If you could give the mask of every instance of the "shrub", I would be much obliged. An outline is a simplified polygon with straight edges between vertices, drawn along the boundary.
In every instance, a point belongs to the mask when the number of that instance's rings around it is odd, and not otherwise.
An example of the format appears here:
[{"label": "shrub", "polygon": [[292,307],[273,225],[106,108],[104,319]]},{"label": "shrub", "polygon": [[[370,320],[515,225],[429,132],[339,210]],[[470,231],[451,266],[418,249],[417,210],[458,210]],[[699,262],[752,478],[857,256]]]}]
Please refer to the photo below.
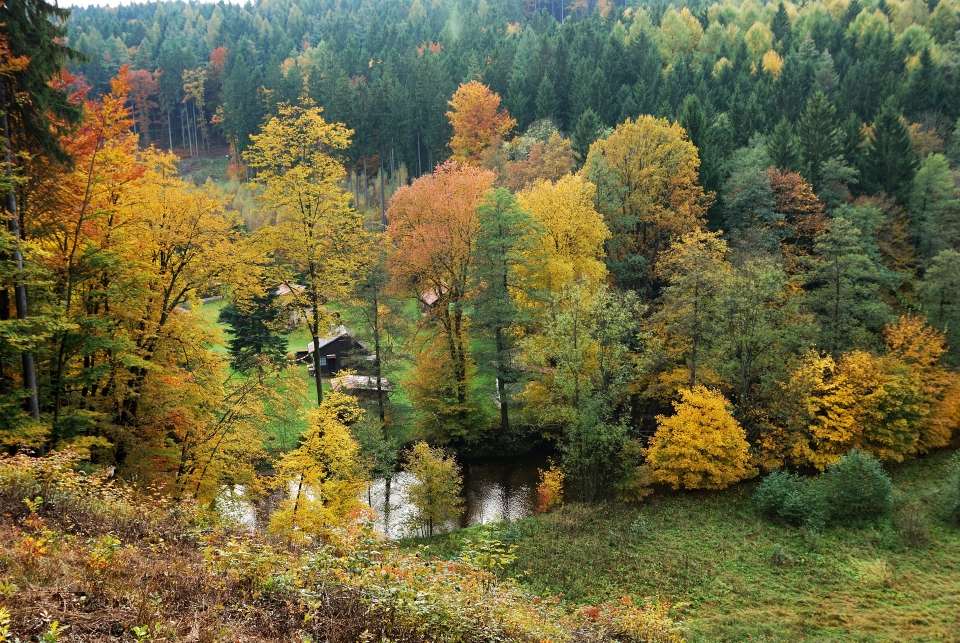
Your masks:
[{"label": "shrub", "polygon": [[893,484],[889,477],[883,470],[879,461],[868,454],[855,449],[832,465],[819,477],[818,484],[828,511],[828,521],[833,522],[862,522],[874,520],[888,513],[892,506],[893,494]]},{"label": "shrub", "polygon": [[952,458],[952,475],[948,476],[947,480],[942,489],[943,509],[944,515],[948,522],[954,525],[960,526],[960,452]]},{"label": "shrub", "polygon": [[770,517],[779,517],[794,525],[800,525],[807,522],[809,512],[807,500],[806,480],[799,475],[782,470],[774,470],[764,478],[756,490],[754,499],[758,510],[763,514]]},{"label": "shrub", "polygon": [[540,481],[537,488],[537,504],[535,508],[534,513],[538,515],[545,513],[561,505],[563,501],[563,491],[564,473],[551,461],[548,470],[538,469]]},{"label": "shrub", "polygon": [[929,523],[925,509],[919,502],[909,502],[900,508],[896,517],[895,524],[896,529],[906,545],[913,548],[921,548],[927,545],[930,540]]}]

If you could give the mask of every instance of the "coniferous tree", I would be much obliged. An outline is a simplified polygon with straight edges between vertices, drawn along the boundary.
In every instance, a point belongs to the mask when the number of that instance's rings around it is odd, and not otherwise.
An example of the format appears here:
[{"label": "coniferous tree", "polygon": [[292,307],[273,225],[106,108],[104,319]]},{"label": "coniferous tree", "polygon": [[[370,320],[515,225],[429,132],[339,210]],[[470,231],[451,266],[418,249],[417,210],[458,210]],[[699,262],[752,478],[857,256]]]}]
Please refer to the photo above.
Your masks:
[{"label": "coniferous tree", "polygon": [[777,12],[774,16],[770,26],[774,37],[774,48],[781,53],[789,51],[792,47],[792,37],[791,24],[784,3],[780,2]]},{"label": "coniferous tree", "polygon": [[874,343],[876,335],[890,319],[890,308],[880,297],[880,289],[883,279],[882,270],[875,259],[865,252],[861,231],[845,218],[839,217],[832,220],[825,231],[818,236],[815,246],[816,256],[811,270],[806,277],[809,305],[816,315],[820,326],[820,347],[837,356],[850,350],[867,347]]},{"label": "coniferous tree", "polygon": [[797,131],[801,163],[804,174],[816,192],[822,187],[823,169],[824,164],[838,153],[838,134],[835,121],[836,109],[819,89],[810,98],[797,124]]},{"label": "coniferous tree", "polygon": [[799,167],[799,153],[797,139],[793,127],[786,118],[780,120],[767,140],[767,152],[774,167],[782,171],[796,171]]},{"label": "coniferous tree", "polygon": [[573,149],[576,154],[580,164],[585,162],[591,145],[597,138],[600,132],[601,124],[597,115],[593,110],[589,108],[582,113],[577,121],[573,138]]},{"label": "coniferous tree", "polygon": [[248,301],[231,302],[221,310],[218,321],[229,326],[232,338],[228,340],[229,349],[232,359],[231,364],[235,370],[243,371],[257,366],[258,360],[262,358],[274,364],[280,364],[286,356],[288,342],[286,336],[280,333],[278,327],[282,322],[282,311],[275,291],[268,291],[264,294],[255,296]]},{"label": "coniferous tree", "polygon": [[488,195],[476,210],[480,231],[476,243],[476,256],[475,275],[482,288],[475,301],[475,323],[493,338],[493,346],[485,362],[490,364],[495,375],[500,409],[501,434],[505,436],[510,432],[510,386],[518,381],[520,372],[514,363],[515,333],[511,331],[524,319],[517,305],[517,296],[521,291],[518,269],[526,265],[536,226],[530,214],[519,206],[514,196],[505,188],[498,188]]},{"label": "coniferous tree", "polygon": [[[23,233],[14,176],[16,158],[38,155],[57,161],[68,160],[59,139],[80,117],[80,108],[70,102],[68,94],[53,87],[52,82],[69,59],[76,57],[76,52],[61,43],[66,36],[65,20],[70,12],[44,0],[29,0],[24,2],[4,3],[0,8],[0,20],[4,27],[4,46],[3,74],[0,78],[0,100],[5,158],[4,179],[2,189],[5,194],[4,213],[11,241],[10,256],[16,314],[22,324],[29,318],[28,295],[21,244]],[[39,419],[39,404],[33,351],[21,350],[22,383],[27,399],[27,410],[34,419]],[[4,305],[4,317],[9,306],[9,296],[4,285],[0,305]]]},{"label": "coniferous tree", "polygon": [[559,108],[559,100],[556,94],[554,85],[549,76],[545,76],[538,89],[536,99],[536,116],[537,120],[544,119],[556,120]]},{"label": "coniferous tree", "polygon": [[917,170],[917,164],[909,131],[902,121],[894,99],[890,98],[884,104],[874,121],[870,139],[865,149],[863,161],[863,178],[866,189],[876,192],[882,191],[903,203],[909,198],[912,180]]}]

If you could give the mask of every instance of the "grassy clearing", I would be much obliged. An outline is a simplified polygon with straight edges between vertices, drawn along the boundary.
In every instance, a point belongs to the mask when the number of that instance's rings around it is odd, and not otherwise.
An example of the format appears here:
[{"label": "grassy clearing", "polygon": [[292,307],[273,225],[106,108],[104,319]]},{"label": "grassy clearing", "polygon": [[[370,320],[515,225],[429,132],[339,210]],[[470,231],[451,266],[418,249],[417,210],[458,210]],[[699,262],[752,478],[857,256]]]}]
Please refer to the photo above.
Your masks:
[{"label": "grassy clearing", "polygon": [[[307,427],[305,412],[316,407],[314,379],[308,375],[306,365],[297,365],[294,374],[301,384],[294,386],[288,383],[280,382],[278,391],[289,403],[283,408],[272,409],[273,420],[263,427],[267,435],[267,446],[270,451],[285,451],[295,446],[298,437]],[[205,327],[213,332],[217,339],[211,347],[216,352],[227,354],[227,343],[231,337],[227,326],[218,322],[219,313],[227,303],[225,299],[204,304],[194,309],[193,312]],[[288,335],[290,351],[299,350],[309,342],[309,335],[305,330],[299,329]],[[329,391],[329,384],[325,384],[325,389]]]},{"label": "grassy clearing", "polygon": [[228,181],[228,171],[230,160],[224,157],[216,158],[191,158],[187,157],[180,160],[178,164],[181,176],[185,179],[195,184],[200,185],[204,184],[209,177],[214,183],[223,184]]},{"label": "grassy clearing", "polygon": [[[719,642],[934,641],[947,643],[960,641],[960,529],[946,525],[937,517],[938,491],[947,472],[950,453],[944,452],[892,468],[897,491],[897,511],[879,525],[865,528],[835,528],[819,533],[778,524],[758,517],[751,498],[756,484],[744,484],[720,493],[655,494],[646,505],[569,505],[554,513],[521,521],[503,531],[516,539],[518,560],[510,572],[521,576],[523,584],[540,594],[560,594],[573,603],[596,603],[624,596],[641,597],[651,596],[682,605],[690,642]],[[928,518],[927,544],[910,548],[900,523],[911,504]],[[430,550],[451,556],[463,532],[432,541]]]}]

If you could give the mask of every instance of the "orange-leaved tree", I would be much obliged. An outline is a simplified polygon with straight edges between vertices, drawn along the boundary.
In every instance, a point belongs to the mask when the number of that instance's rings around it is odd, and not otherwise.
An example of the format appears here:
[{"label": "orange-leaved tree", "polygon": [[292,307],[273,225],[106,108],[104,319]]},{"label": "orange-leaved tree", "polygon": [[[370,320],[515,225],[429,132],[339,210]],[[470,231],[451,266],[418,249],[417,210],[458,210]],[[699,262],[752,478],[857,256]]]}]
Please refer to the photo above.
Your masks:
[{"label": "orange-leaved tree", "polygon": [[750,464],[749,446],[744,430],[732,415],[729,405],[721,393],[699,386],[681,391],[681,400],[674,403],[674,416],[657,416],[658,428],[650,443],[646,461],[652,467],[655,481],[669,484],[675,489],[722,489],[754,474]]},{"label": "orange-leaved tree", "polygon": [[[446,381],[418,378],[422,382],[449,389],[444,391],[423,392],[422,403],[432,399],[452,408],[448,419],[428,431],[441,440],[464,432],[478,421],[470,399],[473,393],[470,374],[474,365],[470,359],[465,307],[473,291],[474,255],[481,228],[476,210],[493,184],[494,176],[492,172],[448,160],[431,175],[422,177],[409,186],[399,189],[393,196],[387,216],[389,222],[387,233],[395,245],[395,251],[389,256],[388,265],[396,290],[416,298],[428,312],[427,321],[436,320],[438,333],[429,350],[424,350],[417,369],[445,373]],[[442,360],[443,364],[429,364],[434,360]],[[443,350],[438,349],[436,341],[442,342]]]},{"label": "orange-leaved tree", "polygon": [[479,81],[474,80],[460,85],[449,102],[451,110],[445,113],[450,121],[454,133],[449,145],[455,160],[472,164],[479,164],[481,152],[497,137],[503,138],[516,126],[516,122],[506,110],[500,110],[501,97]]},{"label": "orange-leaved tree", "polygon": [[607,139],[596,141],[591,147],[582,173],[597,186],[596,209],[602,213],[613,237],[607,243],[608,265],[619,286],[634,289],[650,287],[653,275],[652,270],[661,252],[678,236],[702,225],[705,213],[712,200],[698,183],[699,156],[696,147],[690,142],[684,129],[678,124],[648,116],[642,116],[635,121],[625,120]]}]

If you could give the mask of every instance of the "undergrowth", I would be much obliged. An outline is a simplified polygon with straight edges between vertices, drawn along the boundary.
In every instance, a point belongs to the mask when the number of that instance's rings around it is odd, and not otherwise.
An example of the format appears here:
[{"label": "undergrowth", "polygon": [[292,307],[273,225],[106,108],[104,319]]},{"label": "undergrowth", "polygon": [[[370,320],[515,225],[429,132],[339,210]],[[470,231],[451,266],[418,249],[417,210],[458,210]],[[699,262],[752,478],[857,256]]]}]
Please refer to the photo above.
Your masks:
[{"label": "undergrowth", "polygon": [[73,455],[62,454],[44,458],[17,457],[0,459],[0,641],[194,641],[203,642],[330,641],[478,642],[483,641],[608,641],[665,643],[682,641],[678,625],[670,618],[668,605],[626,600],[568,610],[558,598],[542,599],[495,573],[497,545],[478,547],[457,560],[444,560],[401,550],[379,537],[361,520],[320,542],[296,546],[214,523],[195,503],[173,503],[160,493],[140,494],[102,477],[77,472]]}]

